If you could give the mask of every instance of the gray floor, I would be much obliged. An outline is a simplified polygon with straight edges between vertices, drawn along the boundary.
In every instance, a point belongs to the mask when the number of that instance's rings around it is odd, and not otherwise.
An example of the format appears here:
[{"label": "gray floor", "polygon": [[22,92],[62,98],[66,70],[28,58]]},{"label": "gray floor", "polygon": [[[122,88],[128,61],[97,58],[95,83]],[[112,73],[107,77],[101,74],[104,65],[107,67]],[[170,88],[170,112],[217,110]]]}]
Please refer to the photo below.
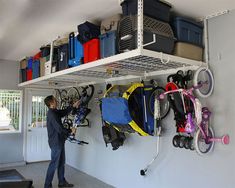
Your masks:
[{"label": "gray floor", "polygon": [[[69,166],[67,166],[66,165],[65,174],[67,181],[72,183],[75,185],[74,188],[113,188],[112,186],[108,185],[97,179],[88,175]],[[43,188],[44,180],[47,168],[49,163],[47,162],[42,162],[40,163],[35,163],[29,164],[25,166],[16,167],[12,167],[9,169],[15,169],[22,174],[25,178],[30,179],[34,180],[33,181],[34,188]],[[57,175],[55,173],[53,184],[53,188],[56,188],[58,183],[57,179]]]}]

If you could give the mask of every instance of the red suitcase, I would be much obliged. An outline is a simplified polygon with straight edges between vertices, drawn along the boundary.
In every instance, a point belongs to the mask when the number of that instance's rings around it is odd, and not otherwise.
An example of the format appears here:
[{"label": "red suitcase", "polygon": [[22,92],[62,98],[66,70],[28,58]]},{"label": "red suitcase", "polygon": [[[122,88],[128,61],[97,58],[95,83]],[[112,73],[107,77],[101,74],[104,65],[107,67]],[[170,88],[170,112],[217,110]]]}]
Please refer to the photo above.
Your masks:
[{"label": "red suitcase", "polygon": [[100,59],[100,43],[99,39],[93,39],[83,44],[84,52],[84,63],[86,63],[94,61]]},{"label": "red suitcase", "polygon": [[27,81],[32,80],[32,76],[33,74],[32,69],[27,69],[26,73],[27,71],[27,73],[26,77]]}]

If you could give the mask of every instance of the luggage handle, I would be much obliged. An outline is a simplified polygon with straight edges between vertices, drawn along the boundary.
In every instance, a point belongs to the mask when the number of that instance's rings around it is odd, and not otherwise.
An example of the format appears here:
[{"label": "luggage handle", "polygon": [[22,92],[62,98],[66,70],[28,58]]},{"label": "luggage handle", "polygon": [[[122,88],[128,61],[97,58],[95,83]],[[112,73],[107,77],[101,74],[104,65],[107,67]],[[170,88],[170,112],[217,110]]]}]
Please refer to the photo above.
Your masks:
[{"label": "luggage handle", "polygon": [[112,26],[116,25],[115,24],[115,22],[113,21],[109,24],[109,28],[108,28],[104,26],[102,26],[103,28],[106,32],[112,30]]},{"label": "luggage handle", "polygon": [[143,47],[148,46],[152,44],[156,43],[156,34],[153,34],[153,40],[150,42],[143,45]]},{"label": "luggage handle", "polygon": [[69,49],[70,53],[69,54],[69,58],[70,60],[75,58],[75,36],[74,32],[73,32],[69,34]]},{"label": "luggage handle", "polygon": [[129,40],[134,36],[130,34],[128,35],[123,36],[122,35],[121,40],[125,40],[123,41],[128,40]]}]

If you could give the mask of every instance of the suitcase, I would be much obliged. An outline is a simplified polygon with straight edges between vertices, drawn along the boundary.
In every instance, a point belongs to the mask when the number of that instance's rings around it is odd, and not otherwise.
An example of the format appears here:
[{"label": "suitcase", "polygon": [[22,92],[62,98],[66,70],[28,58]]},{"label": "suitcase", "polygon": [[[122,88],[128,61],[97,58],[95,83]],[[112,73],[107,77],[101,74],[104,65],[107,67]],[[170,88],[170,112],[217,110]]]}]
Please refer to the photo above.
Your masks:
[{"label": "suitcase", "polygon": [[107,32],[113,31],[117,31],[118,24],[121,18],[121,14],[116,14],[118,15],[115,15],[109,18],[102,21],[101,24],[100,31],[101,29],[101,34],[103,34]]},{"label": "suitcase", "polygon": [[[143,22],[144,26],[143,37],[144,49],[172,54],[174,49],[174,44],[175,40],[173,32],[170,25],[168,23],[164,22],[145,16],[144,15]],[[118,34],[119,32],[118,41],[118,48],[119,52],[123,52],[132,50],[137,48],[137,16],[127,16],[122,19],[121,18],[119,25],[119,29]]]},{"label": "suitcase", "polygon": [[84,63],[86,63],[94,61],[100,59],[100,44],[99,39],[93,39],[89,41],[84,44],[83,43],[84,51]]},{"label": "suitcase", "polygon": [[32,69],[33,59],[33,57],[29,57],[27,64],[27,69]]},{"label": "suitcase", "polygon": [[117,45],[116,40],[117,42],[116,38],[117,32],[115,31],[112,31],[108,32],[104,34],[99,37],[100,39],[100,48],[101,58],[103,58],[111,56],[117,54]]},{"label": "suitcase", "polygon": [[80,43],[74,33],[70,33],[69,38],[69,60],[68,64],[70,68],[71,67],[77,66],[83,63],[83,59],[84,55],[83,48],[82,44]]},{"label": "suitcase", "polygon": [[200,61],[202,61],[203,57],[203,48],[196,45],[191,44],[182,42],[177,42],[175,46],[174,53],[174,55],[186,58],[195,60]]},{"label": "suitcase", "polygon": [[91,39],[98,38],[100,34],[100,27],[87,21],[82,24],[78,25],[78,30],[79,36],[78,34],[78,39],[81,43],[82,44],[83,44],[91,40]]},{"label": "suitcase", "polygon": [[33,62],[32,73],[33,71],[32,75],[33,73],[32,78],[34,79],[38,78],[40,75],[40,60],[36,60]]},{"label": "suitcase", "polygon": [[68,68],[68,44],[64,44],[58,47],[58,71],[63,70]]},{"label": "suitcase", "polygon": [[26,79],[27,81],[32,80],[32,72],[33,74],[32,69],[27,69],[26,72],[27,76],[26,74]]},{"label": "suitcase", "polygon": [[[144,4],[143,9],[144,15],[148,16],[152,18],[166,22],[169,22],[170,18],[170,11],[171,7],[168,3],[159,1],[160,0],[143,0]],[[121,3],[122,9],[122,11],[124,16],[133,15],[137,15],[137,12],[138,0],[125,0]]]},{"label": "suitcase", "polygon": [[21,74],[20,79],[21,84],[22,82],[26,82],[27,80],[27,72],[26,68],[24,69],[20,69],[20,76]]}]

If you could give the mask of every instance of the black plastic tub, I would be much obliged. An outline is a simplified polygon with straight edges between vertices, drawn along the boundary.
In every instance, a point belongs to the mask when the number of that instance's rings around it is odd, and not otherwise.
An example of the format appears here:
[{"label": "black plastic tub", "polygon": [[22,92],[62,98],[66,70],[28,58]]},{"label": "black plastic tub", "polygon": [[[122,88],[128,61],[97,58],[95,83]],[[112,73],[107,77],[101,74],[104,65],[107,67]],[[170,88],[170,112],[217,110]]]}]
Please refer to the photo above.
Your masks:
[{"label": "black plastic tub", "polygon": [[[171,7],[169,4],[162,2],[158,0],[144,0],[144,15],[148,16],[152,18],[160,20],[165,22],[169,22],[170,18],[170,11]],[[138,4],[138,0],[125,0],[125,1],[121,3],[123,15],[125,16],[130,15],[135,15],[138,13],[137,8]]]}]

